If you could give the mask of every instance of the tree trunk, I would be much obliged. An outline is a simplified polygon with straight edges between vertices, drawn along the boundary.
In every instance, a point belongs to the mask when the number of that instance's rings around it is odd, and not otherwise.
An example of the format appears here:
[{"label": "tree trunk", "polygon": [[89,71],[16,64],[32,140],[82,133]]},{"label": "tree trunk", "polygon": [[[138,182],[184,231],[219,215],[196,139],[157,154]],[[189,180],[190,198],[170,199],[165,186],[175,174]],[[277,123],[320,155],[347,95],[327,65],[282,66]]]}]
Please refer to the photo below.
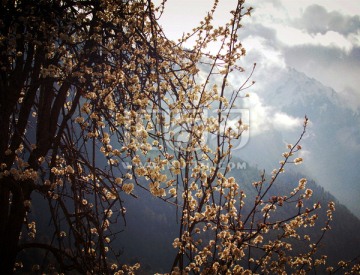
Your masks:
[{"label": "tree trunk", "polygon": [[[3,178],[0,182],[0,204],[1,208],[0,233],[0,274],[12,274],[16,260],[19,239],[26,212],[24,204],[24,193],[21,187],[22,183],[10,180],[8,183],[7,177],[5,181]],[[11,189],[7,185],[11,184]]]}]

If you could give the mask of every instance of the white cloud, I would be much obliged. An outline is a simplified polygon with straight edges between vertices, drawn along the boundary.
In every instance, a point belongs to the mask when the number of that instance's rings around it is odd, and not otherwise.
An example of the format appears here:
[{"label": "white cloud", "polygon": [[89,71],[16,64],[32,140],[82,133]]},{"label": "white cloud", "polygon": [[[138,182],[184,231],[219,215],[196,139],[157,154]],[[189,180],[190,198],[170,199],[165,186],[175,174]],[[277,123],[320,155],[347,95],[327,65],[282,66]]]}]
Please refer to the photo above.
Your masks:
[{"label": "white cloud", "polygon": [[[250,19],[245,18],[244,25],[258,23],[270,29],[276,30],[276,39],[284,45],[290,46],[307,44],[337,47],[342,49],[351,50],[354,40],[356,40],[357,35],[354,36],[360,28],[360,17],[352,10],[353,6],[348,0],[342,1],[340,5],[339,1],[327,1],[315,0],[307,0],[303,1],[266,1],[254,3],[255,7],[254,15]],[[333,2],[337,3],[335,5],[329,4]],[[360,12],[359,8],[354,9]]]},{"label": "white cloud", "polygon": [[325,7],[328,12],[335,12],[346,15],[351,16],[356,16],[360,14],[360,6],[357,1],[351,0],[331,0],[333,1],[325,0],[303,0],[299,1],[281,0],[274,1],[268,0],[262,1],[255,1],[248,4],[255,6],[255,12],[253,17],[270,18],[272,17],[278,20],[287,20],[299,17],[302,15],[309,6],[317,5]]},{"label": "white cloud", "polygon": [[275,129],[281,132],[297,130],[299,129],[303,122],[303,118],[299,118],[291,116],[285,113],[278,111],[276,107],[268,106],[263,103],[262,99],[259,95],[255,93],[251,93],[250,97],[246,101],[243,107],[249,109],[250,117],[250,127],[251,135],[254,136],[258,135],[270,130]]},{"label": "white cloud", "polygon": [[347,14],[343,14],[338,11],[329,11],[323,6],[316,4],[314,4],[307,7],[298,19],[293,20],[294,24],[295,25],[304,29],[313,34],[320,33],[324,34],[329,31],[334,31],[342,34],[347,35],[351,33],[356,33],[360,28],[360,19],[359,15],[351,16]]},{"label": "white cloud", "polygon": [[278,39],[283,45],[292,47],[302,45],[312,45],[317,46],[319,45],[325,47],[336,47],[344,50],[348,52],[353,48],[353,44],[345,37],[341,34],[333,31],[329,31],[323,34],[319,33],[314,34],[310,34],[302,30],[289,26],[281,25],[276,26],[277,34]]},{"label": "white cloud", "polygon": [[257,135],[263,132],[271,129],[269,122],[269,116],[271,113],[271,108],[263,104],[260,97],[255,93],[251,93],[250,97],[245,100],[244,104],[244,108],[245,108],[249,109],[250,115],[250,127],[251,135]]},{"label": "white cloud", "polygon": [[283,69],[286,65],[284,59],[281,52],[267,43],[266,39],[258,36],[250,36],[244,39],[242,43],[249,53],[249,55],[253,55],[256,59],[256,63],[263,69],[276,69],[274,68]]},{"label": "white cloud", "polygon": [[273,118],[273,122],[274,128],[280,131],[284,131],[286,130],[288,131],[297,130],[302,123],[304,119],[300,118],[293,117],[285,113],[279,112],[277,114],[276,112]]}]

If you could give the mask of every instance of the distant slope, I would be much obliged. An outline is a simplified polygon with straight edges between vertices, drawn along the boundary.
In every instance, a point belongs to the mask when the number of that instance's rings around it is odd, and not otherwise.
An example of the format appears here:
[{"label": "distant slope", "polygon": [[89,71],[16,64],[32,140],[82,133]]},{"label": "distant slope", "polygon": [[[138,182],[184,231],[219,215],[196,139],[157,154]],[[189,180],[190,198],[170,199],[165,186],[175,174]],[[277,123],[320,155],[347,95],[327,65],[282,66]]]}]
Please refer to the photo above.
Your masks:
[{"label": "distant slope", "polygon": [[[124,261],[140,261],[145,269],[144,272],[168,272],[174,258],[176,251],[172,247],[172,242],[178,233],[178,226],[176,218],[176,208],[139,190],[138,194],[141,199],[135,199],[129,196],[125,201],[127,208],[127,225],[116,241],[119,249],[123,251],[123,257]],[[356,217],[344,206],[337,202],[331,231],[327,232],[321,246],[319,253],[320,255],[327,254],[329,263],[335,264],[341,259],[349,260],[359,255],[360,239],[360,220]],[[259,180],[262,172],[256,168],[249,165],[244,165],[243,161],[234,158],[233,162],[242,162],[241,169],[233,169],[228,176],[234,176],[239,184],[240,188],[246,193],[249,207],[256,194],[251,182]],[[312,189],[314,193],[313,197],[309,200],[309,205],[320,202],[323,207],[317,212],[320,216],[316,228],[308,228],[314,242],[322,234],[321,227],[323,227],[326,216],[327,204],[330,201],[336,201],[335,197],[314,182],[309,180],[307,187]],[[270,193],[265,199],[273,195],[285,195],[292,191],[297,185],[299,178],[304,177],[302,174],[289,172],[282,175]],[[290,211],[296,211],[296,209],[283,208],[279,207],[273,218],[279,219]],[[302,248],[294,246],[294,252]]]},{"label": "distant slope", "polygon": [[[333,201],[336,203],[336,210],[334,214],[333,221],[331,225],[332,229],[326,233],[319,254],[326,254],[330,263],[335,264],[341,259],[349,260],[354,258],[360,256],[360,219],[350,212],[348,208],[342,204],[329,192],[312,180],[301,173],[288,171],[280,176],[273,188],[265,198],[265,200],[274,195],[287,195],[297,186],[299,179],[304,177],[308,179],[307,188],[313,189],[313,195],[307,204],[312,205],[319,202],[323,206],[318,213],[319,217],[316,227],[310,229],[313,235],[313,240],[317,239],[321,233],[321,228],[324,224],[328,202]],[[256,194],[251,186],[251,183],[259,180],[260,171],[254,167],[248,166],[247,170],[235,170],[231,171],[231,175],[237,179],[241,187],[245,189],[250,202]],[[282,219],[282,213],[285,214],[290,209],[278,209],[275,219]],[[269,175],[265,177],[269,180]]]}]

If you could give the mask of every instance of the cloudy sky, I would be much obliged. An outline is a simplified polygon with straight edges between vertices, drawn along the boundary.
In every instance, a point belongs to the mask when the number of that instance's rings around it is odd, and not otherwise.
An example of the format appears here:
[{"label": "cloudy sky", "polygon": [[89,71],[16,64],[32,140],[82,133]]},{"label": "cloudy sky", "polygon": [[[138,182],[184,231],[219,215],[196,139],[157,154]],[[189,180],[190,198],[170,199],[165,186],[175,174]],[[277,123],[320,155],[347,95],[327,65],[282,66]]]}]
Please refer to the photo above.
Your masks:
[{"label": "cloudy sky", "polygon": [[[243,22],[244,27],[241,32],[240,36],[248,53],[247,62],[257,62],[260,78],[262,69],[268,70],[280,70],[286,67],[292,67],[318,80],[326,86],[332,87],[338,92],[349,107],[354,108],[360,108],[360,13],[360,6],[358,1],[350,0],[258,0],[252,1],[248,0],[247,4],[255,8],[251,17],[247,17]],[[166,10],[160,22],[163,26],[167,35],[172,39],[176,39],[196,25],[211,7],[212,0],[168,0]],[[216,23],[221,23],[227,18],[228,10],[233,8],[234,0],[222,0],[215,16]]]}]

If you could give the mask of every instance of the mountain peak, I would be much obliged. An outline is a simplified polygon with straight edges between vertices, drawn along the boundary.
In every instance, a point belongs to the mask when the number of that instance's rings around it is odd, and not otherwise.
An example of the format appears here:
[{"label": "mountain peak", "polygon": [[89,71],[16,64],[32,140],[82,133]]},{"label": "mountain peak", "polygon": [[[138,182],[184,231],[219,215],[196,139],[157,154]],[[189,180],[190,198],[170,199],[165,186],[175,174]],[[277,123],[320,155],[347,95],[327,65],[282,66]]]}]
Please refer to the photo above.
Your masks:
[{"label": "mountain peak", "polygon": [[[250,116],[256,119],[262,119],[266,123],[252,122],[252,126],[258,124],[267,129],[256,136],[252,135],[248,145],[243,149],[244,159],[252,163],[257,163],[261,166],[265,165],[260,161],[277,161],[275,151],[280,155],[283,149],[283,142],[290,143],[298,140],[298,132],[293,129],[270,127],[280,123],[274,119],[276,113],[285,114],[279,118],[293,117],[293,121],[300,121],[305,115],[309,117],[311,123],[307,129],[306,135],[302,141],[305,162],[302,166],[306,174],[310,175],[318,180],[318,183],[335,195],[339,200],[355,213],[360,213],[360,206],[358,202],[360,191],[359,183],[360,175],[358,156],[360,152],[360,115],[354,112],[334,89],[327,87],[318,81],[292,68],[287,68],[263,79],[262,85],[257,93],[261,101],[261,111],[266,114],[262,116],[260,111],[250,109]],[[269,130],[278,131],[278,135],[270,134]],[[297,130],[301,131],[301,126],[299,122]],[[267,144],[271,144],[271,150]],[[260,160],[257,156],[262,156]]]},{"label": "mountain peak", "polygon": [[303,116],[304,114],[304,109],[310,109],[314,108],[324,110],[330,108],[334,105],[340,105],[340,100],[338,94],[332,88],[324,86],[324,85],[315,79],[307,76],[307,75],[292,68],[288,68],[281,73],[277,81],[272,83],[270,87],[267,87],[265,91],[261,94],[266,102],[271,105],[278,107],[284,111],[288,111],[292,112],[297,109],[302,110],[302,113],[296,114]]}]

